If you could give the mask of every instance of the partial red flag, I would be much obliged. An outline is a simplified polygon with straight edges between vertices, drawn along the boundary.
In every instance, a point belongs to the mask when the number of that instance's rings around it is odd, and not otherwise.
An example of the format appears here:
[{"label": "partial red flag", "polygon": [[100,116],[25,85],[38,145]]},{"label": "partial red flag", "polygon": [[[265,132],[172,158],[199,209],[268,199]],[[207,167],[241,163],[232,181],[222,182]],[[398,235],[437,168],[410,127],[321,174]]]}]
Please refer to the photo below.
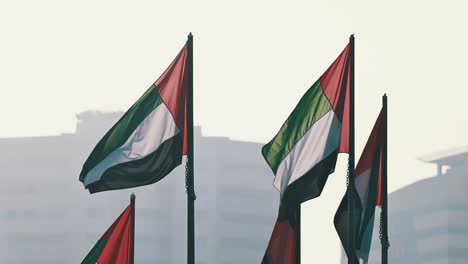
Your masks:
[{"label": "partial red flag", "polygon": [[133,218],[134,211],[130,204],[99,240],[91,250],[82,262],[82,264],[133,264],[132,259],[132,250],[134,246],[133,235]]},{"label": "partial red flag", "polygon": [[293,264],[297,263],[297,247],[296,242],[298,234],[297,233],[297,215],[295,214],[289,218],[285,216],[285,210],[280,209],[279,215],[270,238],[270,240],[262,261],[262,264]]}]

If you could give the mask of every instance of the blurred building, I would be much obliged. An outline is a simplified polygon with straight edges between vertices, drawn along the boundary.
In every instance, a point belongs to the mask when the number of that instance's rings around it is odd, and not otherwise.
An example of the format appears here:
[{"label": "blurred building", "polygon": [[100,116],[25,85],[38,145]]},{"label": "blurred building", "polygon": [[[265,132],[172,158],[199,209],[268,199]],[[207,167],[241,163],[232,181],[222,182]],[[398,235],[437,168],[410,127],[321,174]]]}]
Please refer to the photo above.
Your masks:
[{"label": "blurred building", "polygon": [[[84,112],[78,115],[78,123],[76,133],[56,136],[0,139],[0,171],[3,182],[0,186],[0,199],[2,206],[0,213],[0,263],[18,264],[41,263],[79,263],[105,231],[128,204],[131,191],[136,193],[136,263],[148,263],[175,264],[184,263],[186,259],[186,199],[184,173],[184,163],[159,183],[150,186],[90,195],[77,179],[82,165],[96,143],[123,113]],[[273,175],[260,154],[261,144],[237,141],[221,137],[206,137],[201,134],[201,128],[195,128],[195,184],[197,199],[195,203],[196,245],[196,258],[198,264],[260,263],[275,221],[279,196],[272,185]]]},{"label": "blurred building", "polygon": [[[391,246],[389,250],[389,263],[434,264],[457,264],[468,263],[468,148],[460,148],[433,154],[420,159],[425,162],[437,165],[437,172],[434,177],[422,180],[389,194],[389,237]],[[374,229],[374,236],[369,263],[380,263],[381,251],[379,236],[379,220],[380,210],[376,210],[376,223]],[[347,263],[344,254],[341,263]]]}]

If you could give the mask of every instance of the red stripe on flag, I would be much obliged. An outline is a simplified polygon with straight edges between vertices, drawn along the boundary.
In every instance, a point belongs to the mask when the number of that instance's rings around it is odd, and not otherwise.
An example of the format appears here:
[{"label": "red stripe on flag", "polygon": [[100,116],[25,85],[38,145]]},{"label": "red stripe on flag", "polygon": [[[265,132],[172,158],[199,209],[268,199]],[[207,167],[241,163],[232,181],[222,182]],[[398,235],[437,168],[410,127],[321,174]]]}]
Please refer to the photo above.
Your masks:
[{"label": "red stripe on flag", "polygon": [[378,150],[382,151],[381,148],[383,141],[381,130],[382,130],[381,126],[382,122],[382,113],[381,111],[378,117],[367,142],[364,148],[358,163],[355,170],[355,175],[356,177],[360,175],[365,171],[372,168],[373,163]]},{"label": "red stripe on flag", "polygon": [[320,78],[320,83],[325,94],[332,106],[333,110],[342,123],[341,138],[340,140],[339,153],[349,153],[349,128],[350,124],[349,120],[350,110],[349,108],[350,104],[349,99],[350,101],[350,80],[349,57],[350,46],[349,43],[346,47],[334,62]]},{"label": "red stripe on flag", "polygon": [[187,68],[188,51],[187,46],[184,46],[177,56],[170,65],[155,83],[155,85],[161,98],[171,113],[178,128],[180,129],[184,136],[184,141],[183,154],[187,155],[187,130],[185,129],[187,126],[187,121],[186,104],[188,92],[188,66]]},{"label": "red stripe on flag", "polygon": [[383,166],[383,155],[382,148],[380,148],[380,156],[379,169],[378,182],[377,191],[376,202],[376,206],[380,206],[381,207],[383,203],[383,195],[382,184]]},{"label": "red stripe on flag", "polygon": [[376,202],[377,207],[382,205],[382,171],[383,155],[382,155],[384,135],[383,133],[386,133],[385,129],[384,129],[382,120],[383,118],[383,112],[381,111],[378,117],[367,142],[364,148],[356,168],[355,172],[355,176],[357,177],[367,170],[372,168],[375,159],[379,157],[378,180]]},{"label": "red stripe on flag", "polygon": [[131,248],[134,242],[132,232],[132,215],[133,211],[130,205],[126,209],[103,236],[104,237],[108,237],[108,240],[105,246],[98,259],[97,264],[131,264]]},{"label": "red stripe on flag", "polygon": [[[278,219],[276,222],[268,244],[268,246],[261,264],[296,264],[296,252],[297,254],[296,245],[296,238],[297,234],[296,233],[297,229],[293,226],[291,224],[290,220],[287,219],[281,220]],[[296,214],[293,221],[295,226],[297,223],[296,219]]]}]

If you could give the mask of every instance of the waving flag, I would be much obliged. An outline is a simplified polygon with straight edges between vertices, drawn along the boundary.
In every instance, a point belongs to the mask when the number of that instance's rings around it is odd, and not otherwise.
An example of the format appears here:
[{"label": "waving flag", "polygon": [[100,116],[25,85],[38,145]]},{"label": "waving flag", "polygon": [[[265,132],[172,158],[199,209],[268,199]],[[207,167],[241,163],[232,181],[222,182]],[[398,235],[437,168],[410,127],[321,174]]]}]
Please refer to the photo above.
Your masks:
[{"label": "waving flag", "polygon": [[334,170],[338,152],[348,152],[349,124],[349,44],[336,60],[313,86],[306,92],[274,138],[262,148],[262,154],[275,175],[274,186],[281,192],[281,203],[290,208],[294,208],[302,202],[320,195],[328,177]]},{"label": "waving flag", "polygon": [[115,221],[99,240],[91,250],[82,262],[82,264],[133,264],[134,232],[134,213],[135,215],[134,204],[135,198],[132,194],[132,202]]},{"label": "waving flag", "polygon": [[[367,263],[369,255],[373,231],[375,207],[382,205],[382,149],[385,130],[383,126],[382,117],[382,111],[375,124],[355,170],[354,188],[349,188],[342,200],[338,209],[335,215],[334,224],[342,243],[348,257],[356,256],[361,263]],[[348,214],[348,197],[352,197],[354,201],[351,201],[356,218],[351,222],[358,226],[349,229]],[[355,244],[356,248],[350,248],[348,239],[349,235],[349,230],[357,230],[358,234],[355,236],[357,240]],[[355,195],[348,196],[351,190]]]},{"label": "waving flag", "polygon": [[163,178],[177,166],[181,164],[183,154],[187,154],[186,109],[188,88],[187,75],[187,48],[185,45],[173,62],[163,74],[103,137],[96,146],[84,164],[79,179],[91,193],[134,187],[155,183]]},{"label": "waving flag", "polygon": [[334,170],[338,153],[349,153],[349,121],[350,54],[350,45],[348,45],[322,76],[307,91],[274,138],[262,148],[262,154],[275,175],[273,184],[280,192],[280,207],[278,219],[276,223],[262,264],[291,264],[296,263],[296,247],[297,227],[296,210],[302,202],[319,196],[329,176]]}]

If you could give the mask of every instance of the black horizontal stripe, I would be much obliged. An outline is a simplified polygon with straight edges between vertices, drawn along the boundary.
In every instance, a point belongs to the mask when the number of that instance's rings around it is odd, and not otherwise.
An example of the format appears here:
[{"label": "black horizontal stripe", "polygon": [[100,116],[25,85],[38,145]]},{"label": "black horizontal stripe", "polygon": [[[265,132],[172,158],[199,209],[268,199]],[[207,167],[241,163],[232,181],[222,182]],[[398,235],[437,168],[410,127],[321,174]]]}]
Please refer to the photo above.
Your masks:
[{"label": "black horizontal stripe", "polygon": [[121,118],[104,136],[95,147],[85,162],[79,177],[79,181],[83,182],[87,174],[114,151],[116,149],[123,145],[136,129],[144,120],[151,113],[163,102],[157,91],[155,86],[153,84],[145,93]]},{"label": "black horizontal stripe", "polygon": [[[342,244],[344,249],[347,256],[351,258],[356,258],[356,248],[351,248],[349,237],[350,237],[350,232],[354,232],[354,245],[356,245],[356,237],[361,220],[362,209],[362,205],[358,194],[356,189],[354,185],[349,187],[342,199],[338,209],[334,217],[334,225]],[[350,195],[349,195],[352,191],[351,199],[352,199],[350,204],[353,208],[351,212],[354,214],[350,215],[349,210],[348,203]],[[351,222],[355,224],[350,229],[349,221],[350,221],[348,217],[352,217]]]},{"label": "black horizontal stripe", "polygon": [[291,243],[295,243],[295,237],[291,238],[289,235],[290,232],[296,232],[297,221],[295,211],[302,202],[318,197],[321,193],[328,178],[329,174],[333,173],[335,167],[338,154],[338,150],[335,150],[306,173],[298,179],[289,185],[282,196],[279,209],[278,217],[266,251],[262,260],[261,264],[280,263],[286,263],[290,258],[295,259],[296,250],[288,250]]},{"label": "black horizontal stripe", "polygon": [[322,160],[306,173],[287,187],[281,199],[281,203],[285,208],[284,212],[286,217],[290,215],[297,207],[301,203],[320,196],[328,178],[329,174],[333,173],[335,168],[338,152],[336,149],[335,151]]},{"label": "black horizontal stripe", "polygon": [[157,182],[162,179],[176,167],[181,164],[182,158],[182,136],[180,132],[178,134],[162,143],[156,150],[144,158],[119,164],[109,168],[103,174],[100,180],[87,186],[91,194],[92,193],[113,190],[123,189],[147,185]]}]

